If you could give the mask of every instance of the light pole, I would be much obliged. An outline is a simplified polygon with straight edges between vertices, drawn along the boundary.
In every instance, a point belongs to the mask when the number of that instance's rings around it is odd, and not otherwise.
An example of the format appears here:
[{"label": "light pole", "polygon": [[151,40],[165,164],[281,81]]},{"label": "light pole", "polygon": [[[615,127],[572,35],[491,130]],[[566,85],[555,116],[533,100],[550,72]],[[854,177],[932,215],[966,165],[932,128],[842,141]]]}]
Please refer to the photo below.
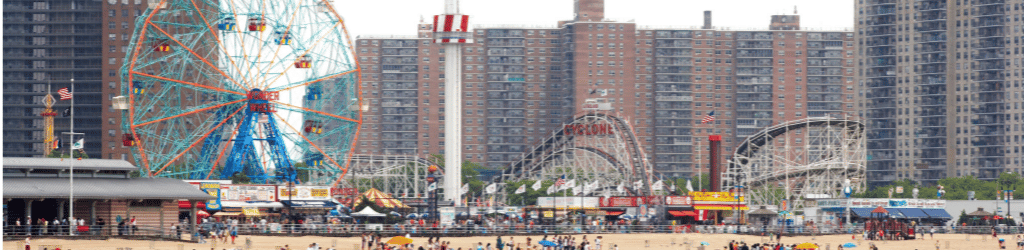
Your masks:
[{"label": "light pole", "polygon": [[851,216],[850,212],[852,204],[850,197],[852,192],[852,189],[850,185],[852,180],[848,179],[847,178],[844,182],[844,187],[843,192],[846,198],[847,202],[845,211],[846,219],[846,224],[844,225],[848,225],[852,222],[851,220]]}]

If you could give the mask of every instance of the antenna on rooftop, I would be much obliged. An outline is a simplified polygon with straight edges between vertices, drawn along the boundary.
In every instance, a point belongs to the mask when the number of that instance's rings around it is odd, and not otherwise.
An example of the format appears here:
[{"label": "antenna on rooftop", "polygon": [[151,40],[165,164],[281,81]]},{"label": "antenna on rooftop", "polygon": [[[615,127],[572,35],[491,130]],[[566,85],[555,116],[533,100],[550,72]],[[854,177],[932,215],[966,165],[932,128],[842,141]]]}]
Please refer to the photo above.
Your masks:
[{"label": "antenna on rooftop", "polygon": [[794,5],[794,15],[797,15],[797,7],[798,6]]}]

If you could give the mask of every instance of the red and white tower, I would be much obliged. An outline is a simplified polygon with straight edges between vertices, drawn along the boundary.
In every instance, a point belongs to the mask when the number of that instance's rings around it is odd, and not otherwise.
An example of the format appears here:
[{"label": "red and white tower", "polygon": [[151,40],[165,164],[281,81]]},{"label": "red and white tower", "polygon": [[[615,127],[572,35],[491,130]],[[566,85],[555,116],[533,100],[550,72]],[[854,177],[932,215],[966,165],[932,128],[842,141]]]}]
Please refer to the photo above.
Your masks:
[{"label": "red and white tower", "polygon": [[445,10],[443,15],[435,15],[433,22],[434,34],[433,38],[434,42],[444,44],[445,54],[445,111],[445,157],[444,200],[454,202],[454,207],[462,206],[460,196],[461,183],[462,143],[462,90],[461,79],[462,73],[461,56],[462,52],[461,48],[463,43],[472,43],[472,34],[469,29],[469,16],[460,14],[457,0],[445,0]]}]

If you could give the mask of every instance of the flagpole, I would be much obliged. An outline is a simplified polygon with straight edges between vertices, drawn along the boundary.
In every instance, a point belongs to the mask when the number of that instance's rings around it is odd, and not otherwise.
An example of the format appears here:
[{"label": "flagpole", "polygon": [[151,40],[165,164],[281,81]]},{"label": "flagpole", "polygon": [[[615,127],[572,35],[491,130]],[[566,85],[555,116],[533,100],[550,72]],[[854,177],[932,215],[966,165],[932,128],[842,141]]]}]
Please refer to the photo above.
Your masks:
[{"label": "flagpole", "polygon": [[74,225],[75,221],[73,212],[74,208],[74,185],[73,180],[74,162],[73,158],[74,146],[74,141],[73,137],[75,133],[74,130],[74,97],[75,91],[74,78],[70,79],[71,85],[71,91],[72,95],[71,102],[71,116],[70,125],[69,142],[72,146],[69,149],[69,166],[70,164],[69,179],[70,191],[69,196],[69,235],[74,235],[74,227],[70,225]]}]

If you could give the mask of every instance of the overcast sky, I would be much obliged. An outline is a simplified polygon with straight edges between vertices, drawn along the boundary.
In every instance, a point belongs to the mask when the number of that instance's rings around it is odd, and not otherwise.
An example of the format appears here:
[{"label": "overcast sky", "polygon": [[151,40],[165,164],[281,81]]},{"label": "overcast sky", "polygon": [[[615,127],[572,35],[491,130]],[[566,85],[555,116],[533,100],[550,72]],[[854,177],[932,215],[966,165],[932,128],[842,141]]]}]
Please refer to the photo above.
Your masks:
[{"label": "overcast sky", "polygon": [[[801,18],[801,26],[811,28],[853,28],[854,4],[853,0],[605,0],[605,17],[619,21],[635,20],[639,26],[676,26],[680,27],[701,26],[703,11],[711,10],[713,14],[713,25],[717,27],[766,29],[773,14],[792,14],[795,5]],[[361,35],[414,35],[421,16],[429,20],[433,15],[442,13],[444,0],[373,0],[367,1],[333,0],[335,7],[345,19],[348,30],[353,37]],[[572,19],[573,0],[461,0],[461,13],[473,16],[470,24],[513,24],[555,26],[559,20]]]}]

